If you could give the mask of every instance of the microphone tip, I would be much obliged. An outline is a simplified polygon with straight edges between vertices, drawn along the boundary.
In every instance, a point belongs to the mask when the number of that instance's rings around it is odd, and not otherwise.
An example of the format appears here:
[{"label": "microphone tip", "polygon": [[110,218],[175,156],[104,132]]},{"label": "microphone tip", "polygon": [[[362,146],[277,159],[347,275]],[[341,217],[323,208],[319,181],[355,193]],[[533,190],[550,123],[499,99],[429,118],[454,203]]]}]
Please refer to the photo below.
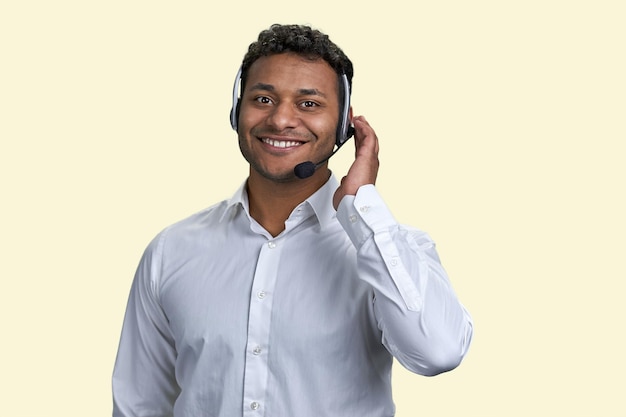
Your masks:
[{"label": "microphone tip", "polygon": [[295,166],[294,171],[294,173],[298,178],[303,179],[307,178],[313,175],[315,171],[316,167],[316,165],[310,161],[308,161],[299,164]]}]

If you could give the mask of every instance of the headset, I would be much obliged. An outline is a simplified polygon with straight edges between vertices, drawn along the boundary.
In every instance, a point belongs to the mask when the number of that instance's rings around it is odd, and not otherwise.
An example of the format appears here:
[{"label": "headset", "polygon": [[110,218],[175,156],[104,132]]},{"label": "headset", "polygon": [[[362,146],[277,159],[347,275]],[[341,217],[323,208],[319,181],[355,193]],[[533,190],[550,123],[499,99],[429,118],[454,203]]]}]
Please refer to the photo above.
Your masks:
[{"label": "headset", "polygon": [[[348,79],[345,73],[342,73],[340,77],[343,91],[343,105],[340,114],[340,122],[338,125],[335,145],[337,146],[337,151],[354,133],[354,129],[351,125],[349,118],[350,102],[350,88]],[[232,106],[230,113],[230,122],[233,130],[238,131],[238,120],[241,96],[241,83],[242,67],[240,67],[237,73],[233,87]]]}]

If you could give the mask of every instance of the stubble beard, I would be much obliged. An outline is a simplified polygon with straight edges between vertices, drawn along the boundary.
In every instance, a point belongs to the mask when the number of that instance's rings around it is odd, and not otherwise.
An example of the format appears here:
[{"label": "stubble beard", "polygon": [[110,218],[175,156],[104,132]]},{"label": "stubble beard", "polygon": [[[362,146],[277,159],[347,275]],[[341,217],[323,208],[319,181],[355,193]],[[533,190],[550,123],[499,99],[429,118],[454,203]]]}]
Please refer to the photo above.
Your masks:
[{"label": "stubble beard", "polygon": [[261,177],[276,183],[287,183],[296,181],[298,179],[292,169],[281,172],[271,172],[264,168],[256,159],[251,151],[245,138],[239,137],[239,146],[241,154],[250,166],[250,170],[258,173]]}]

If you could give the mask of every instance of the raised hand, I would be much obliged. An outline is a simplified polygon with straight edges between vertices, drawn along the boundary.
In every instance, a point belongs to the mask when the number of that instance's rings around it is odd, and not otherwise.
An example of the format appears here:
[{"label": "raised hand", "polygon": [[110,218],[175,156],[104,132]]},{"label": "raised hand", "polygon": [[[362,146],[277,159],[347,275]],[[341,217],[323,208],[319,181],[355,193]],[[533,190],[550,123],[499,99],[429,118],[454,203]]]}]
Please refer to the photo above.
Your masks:
[{"label": "raised hand", "polygon": [[379,161],[378,157],[379,147],[378,139],[374,131],[367,121],[364,116],[356,116],[352,120],[355,130],[355,160],[351,166],[346,176],[342,178],[341,183],[334,195],[333,202],[333,206],[337,209],[342,198],[346,195],[356,195],[357,190],[362,186],[368,184],[375,184],[379,167]]}]

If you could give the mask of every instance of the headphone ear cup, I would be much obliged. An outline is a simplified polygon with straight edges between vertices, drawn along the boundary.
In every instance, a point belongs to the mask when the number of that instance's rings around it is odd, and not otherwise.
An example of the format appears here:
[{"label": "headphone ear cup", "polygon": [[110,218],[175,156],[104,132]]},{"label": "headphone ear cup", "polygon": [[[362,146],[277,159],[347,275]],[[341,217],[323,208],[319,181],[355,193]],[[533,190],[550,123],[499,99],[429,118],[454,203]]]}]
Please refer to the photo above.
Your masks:
[{"label": "headphone ear cup", "polygon": [[336,145],[338,148],[340,147],[352,137],[354,136],[355,131],[354,126],[350,125],[344,135],[340,134],[337,136]]},{"label": "headphone ear cup", "polygon": [[238,131],[238,118],[239,116],[240,102],[238,98],[233,104],[233,106],[230,111],[230,120],[231,126],[233,130]]},{"label": "headphone ear cup", "polygon": [[354,136],[355,132],[355,129],[353,125],[350,125],[348,128],[346,138],[346,140]]},{"label": "headphone ear cup", "polygon": [[340,113],[340,122],[337,129],[336,140],[336,146],[339,147],[345,143],[354,133],[354,129],[350,122],[350,89],[349,83],[346,75],[342,73],[341,78],[342,93],[343,101]]},{"label": "headphone ear cup", "polygon": [[240,86],[241,82],[242,68],[240,67],[236,75],[233,87],[232,104],[230,115],[230,120],[231,126],[236,132],[238,129],[238,120],[240,104]]},{"label": "headphone ear cup", "polygon": [[235,121],[235,115],[234,108],[231,107],[229,119],[230,119],[230,123],[232,128],[233,128],[236,132],[237,128]]}]

